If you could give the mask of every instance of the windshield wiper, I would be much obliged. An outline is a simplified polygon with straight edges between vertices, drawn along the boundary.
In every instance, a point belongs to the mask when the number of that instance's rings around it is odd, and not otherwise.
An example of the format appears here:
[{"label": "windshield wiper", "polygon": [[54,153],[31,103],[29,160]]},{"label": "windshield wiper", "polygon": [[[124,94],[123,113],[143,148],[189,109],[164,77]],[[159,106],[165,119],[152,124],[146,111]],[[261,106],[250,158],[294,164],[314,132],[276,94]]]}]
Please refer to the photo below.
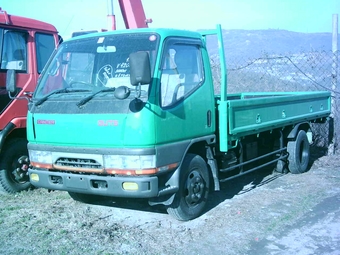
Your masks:
[{"label": "windshield wiper", "polygon": [[64,88],[62,89],[55,90],[43,97],[35,103],[35,106],[41,105],[44,102],[52,95],[57,94],[73,92],[86,92],[91,90],[85,89],[76,89],[68,88]]},{"label": "windshield wiper", "polygon": [[100,93],[109,92],[114,92],[115,90],[114,86],[113,88],[106,88],[98,91],[84,98],[76,104],[79,107],[83,105],[89,101],[98,94]]}]

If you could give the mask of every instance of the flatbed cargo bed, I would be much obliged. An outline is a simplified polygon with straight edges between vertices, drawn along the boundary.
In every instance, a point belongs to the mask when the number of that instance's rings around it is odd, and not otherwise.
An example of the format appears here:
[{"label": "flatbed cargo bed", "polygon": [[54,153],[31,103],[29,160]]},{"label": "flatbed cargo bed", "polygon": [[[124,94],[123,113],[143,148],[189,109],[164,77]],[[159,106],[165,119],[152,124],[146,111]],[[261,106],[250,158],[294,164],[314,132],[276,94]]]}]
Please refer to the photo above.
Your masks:
[{"label": "flatbed cargo bed", "polygon": [[[302,122],[317,121],[322,121],[330,114],[331,108],[331,96],[330,92],[319,91],[317,92],[312,91],[310,92],[281,92],[259,93],[244,93],[227,95],[227,99],[224,103],[220,101],[220,97],[216,95],[216,102],[219,106],[220,116],[220,132],[221,137],[228,136],[229,141],[237,139],[241,137],[291,125]],[[226,116],[227,122],[221,121]],[[226,122],[228,126],[222,126]],[[226,131],[227,134],[222,134]]]}]

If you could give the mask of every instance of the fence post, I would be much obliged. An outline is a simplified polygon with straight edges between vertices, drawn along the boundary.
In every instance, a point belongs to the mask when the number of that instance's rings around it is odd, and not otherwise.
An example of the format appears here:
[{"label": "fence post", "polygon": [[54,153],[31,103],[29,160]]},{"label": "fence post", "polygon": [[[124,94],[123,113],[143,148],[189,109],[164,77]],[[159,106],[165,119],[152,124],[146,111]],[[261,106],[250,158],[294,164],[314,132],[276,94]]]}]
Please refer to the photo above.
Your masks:
[{"label": "fence post", "polygon": [[337,48],[338,40],[338,14],[333,14],[332,39],[332,44],[333,60],[332,65],[331,98],[331,103],[332,107],[331,110],[331,118],[329,122],[329,127],[330,139],[331,137],[328,149],[328,155],[334,154],[336,153],[337,145],[337,130],[338,118],[336,103],[337,105],[337,93],[335,93],[337,90],[337,86],[338,64],[338,46]]}]

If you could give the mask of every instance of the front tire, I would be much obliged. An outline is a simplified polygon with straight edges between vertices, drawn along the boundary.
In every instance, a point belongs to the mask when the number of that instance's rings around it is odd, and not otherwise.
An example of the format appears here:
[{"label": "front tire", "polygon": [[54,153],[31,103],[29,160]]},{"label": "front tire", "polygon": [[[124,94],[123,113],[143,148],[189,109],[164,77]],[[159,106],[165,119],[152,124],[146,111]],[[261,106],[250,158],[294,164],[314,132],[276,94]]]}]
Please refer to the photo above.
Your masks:
[{"label": "front tire", "polygon": [[197,155],[191,154],[187,154],[184,160],[180,170],[180,174],[179,189],[175,195],[174,201],[172,203],[167,209],[167,211],[170,215],[179,220],[184,221],[190,220],[200,216],[204,209],[207,202],[208,197],[209,193],[209,189],[210,177],[207,165],[203,158]]},{"label": "front tire", "polygon": [[15,139],[8,143],[3,149],[3,153],[1,157],[0,164],[0,183],[2,187],[6,192],[10,193],[14,193],[22,191],[27,190],[33,187],[30,182],[27,169],[29,164],[28,157],[27,143],[26,139]]},{"label": "front tire", "polygon": [[287,150],[289,154],[288,158],[289,164],[288,169],[289,167],[290,172],[294,174],[299,174],[303,173],[307,171],[310,157],[310,147],[308,139],[305,131],[304,130],[300,130],[297,136],[295,141],[292,141],[288,142],[287,146]]}]

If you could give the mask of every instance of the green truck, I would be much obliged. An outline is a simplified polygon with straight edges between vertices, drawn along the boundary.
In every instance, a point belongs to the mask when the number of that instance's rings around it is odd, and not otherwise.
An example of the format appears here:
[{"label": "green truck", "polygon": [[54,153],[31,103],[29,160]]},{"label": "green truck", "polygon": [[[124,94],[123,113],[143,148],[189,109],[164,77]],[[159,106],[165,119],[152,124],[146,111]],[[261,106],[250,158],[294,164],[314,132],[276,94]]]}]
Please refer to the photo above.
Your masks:
[{"label": "green truck", "polygon": [[[29,174],[32,185],[52,190],[65,190],[75,200],[90,203],[104,197],[146,198],[150,205],[164,205],[168,213],[179,220],[190,220],[199,216],[204,212],[210,190],[220,190],[221,183],[236,177],[272,165],[281,173],[287,169],[294,174],[302,173],[308,170],[312,137],[311,123],[323,123],[331,113],[330,92],[289,92],[228,94],[226,68],[221,26],[217,25],[216,29],[204,32],[196,32],[171,29],[142,29],[104,32],[76,37],[64,42],[51,59],[42,75],[28,108],[27,127],[28,147],[30,162]],[[218,41],[221,70],[221,94],[215,95],[210,60],[206,45],[208,35],[215,35]],[[9,90],[13,90],[13,77],[7,84]]]}]

